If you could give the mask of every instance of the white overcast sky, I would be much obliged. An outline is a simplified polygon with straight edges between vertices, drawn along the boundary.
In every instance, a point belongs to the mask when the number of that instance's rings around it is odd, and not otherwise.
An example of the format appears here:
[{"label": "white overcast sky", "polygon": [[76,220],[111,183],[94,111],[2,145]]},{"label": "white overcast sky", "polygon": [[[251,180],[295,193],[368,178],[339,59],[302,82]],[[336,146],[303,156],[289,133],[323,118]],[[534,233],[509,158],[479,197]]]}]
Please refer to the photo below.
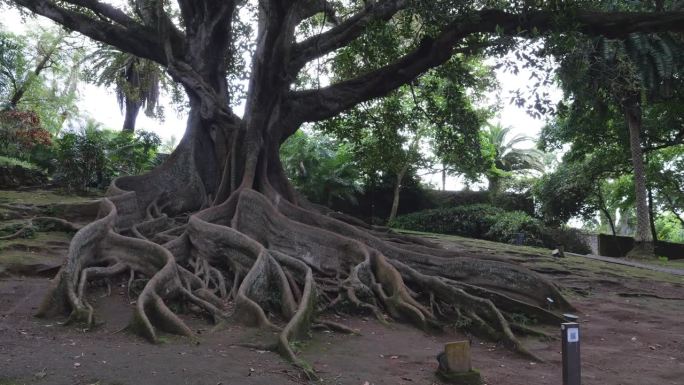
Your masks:
[{"label": "white overcast sky", "polygon": [[[523,109],[509,103],[511,93],[517,90],[525,89],[530,82],[531,71],[523,68],[515,75],[501,68],[496,70],[496,74],[500,87],[499,91],[487,96],[493,102],[498,96],[502,100],[500,113],[492,121],[492,123],[501,122],[503,126],[513,126],[513,134],[524,134],[533,137],[537,137],[545,122],[531,117]],[[124,118],[118,106],[113,90],[88,84],[83,84],[80,89],[80,100],[78,104],[80,112],[89,116],[102,123],[106,128],[117,129],[122,127]],[[185,131],[186,115],[177,115],[173,107],[162,96],[162,102],[165,106],[166,116],[163,123],[149,118],[141,112],[135,127],[155,132],[163,138],[167,139],[174,135],[179,140]],[[28,25],[23,23],[15,9],[3,9],[2,25],[7,30],[17,33],[22,33],[28,28],[38,22],[42,25],[52,25],[51,21],[41,17],[36,20],[29,20]],[[462,183],[456,178],[447,178],[447,190],[463,188]],[[550,93],[552,101],[558,101],[561,96],[560,90],[554,86],[545,90]],[[424,176],[426,180],[441,187],[441,173],[430,176]]]}]

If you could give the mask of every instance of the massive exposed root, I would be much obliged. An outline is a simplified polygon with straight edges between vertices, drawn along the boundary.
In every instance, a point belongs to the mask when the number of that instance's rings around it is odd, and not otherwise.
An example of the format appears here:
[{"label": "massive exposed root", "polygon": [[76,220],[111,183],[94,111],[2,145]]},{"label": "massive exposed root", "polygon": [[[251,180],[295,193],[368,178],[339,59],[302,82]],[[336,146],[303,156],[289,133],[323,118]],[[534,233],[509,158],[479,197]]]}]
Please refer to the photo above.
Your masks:
[{"label": "massive exposed root", "polygon": [[128,274],[130,278],[144,278],[146,283],[137,298],[129,329],[153,341],[163,332],[195,337],[193,332],[172,308],[171,303],[182,303],[187,311],[201,312],[216,322],[233,320],[249,325],[278,331],[278,338],[266,345],[303,367],[291,345],[292,341],[306,338],[312,325],[350,331],[344,327],[319,318],[327,312],[363,313],[373,315],[383,322],[398,320],[409,322],[423,329],[456,327],[502,342],[525,355],[532,356],[513,333],[536,334],[535,330],[515,322],[522,316],[543,323],[561,322],[557,312],[571,308],[555,286],[531,271],[504,261],[467,256],[441,249],[429,242],[354,225],[343,219],[295,205],[275,194],[264,194],[248,188],[238,188],[222,203],[189,215],[168,217],[158,199],[151,200],[136,218],[135,209],[141,202],[133,193],[115,189],[111,199],[102,199],[99,219],[78,231],[71,244],[67,260],[40,309],[39,316],[67,315],[69,320],[94,325],[95,314],[87,299],[87,284],[95,279]]}]

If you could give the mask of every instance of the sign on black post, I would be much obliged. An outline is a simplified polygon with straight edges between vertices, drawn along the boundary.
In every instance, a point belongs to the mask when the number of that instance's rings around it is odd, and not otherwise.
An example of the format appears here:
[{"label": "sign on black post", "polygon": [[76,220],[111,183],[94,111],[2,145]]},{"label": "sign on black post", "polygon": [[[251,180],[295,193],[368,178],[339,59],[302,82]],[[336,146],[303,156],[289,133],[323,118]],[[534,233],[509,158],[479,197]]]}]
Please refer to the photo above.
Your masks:
[{"label": "sign on black post", "polygon": [[580,343],[580,331],[579,324],[574,322],[570,322],[561,324],[562,338],[563,385],[581,385]]}]

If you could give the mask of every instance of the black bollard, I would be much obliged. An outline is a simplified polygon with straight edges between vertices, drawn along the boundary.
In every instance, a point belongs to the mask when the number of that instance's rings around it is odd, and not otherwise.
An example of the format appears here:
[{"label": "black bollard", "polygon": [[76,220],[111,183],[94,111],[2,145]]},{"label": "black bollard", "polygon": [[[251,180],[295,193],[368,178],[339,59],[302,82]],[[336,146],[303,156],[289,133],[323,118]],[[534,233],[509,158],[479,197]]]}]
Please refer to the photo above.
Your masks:
[{"label": "black bollard", "polygon": [[561,323],[562,345],[563,385],[581,385],[581,373],[580,350],[580,330],[579,323],[575,322]]}]

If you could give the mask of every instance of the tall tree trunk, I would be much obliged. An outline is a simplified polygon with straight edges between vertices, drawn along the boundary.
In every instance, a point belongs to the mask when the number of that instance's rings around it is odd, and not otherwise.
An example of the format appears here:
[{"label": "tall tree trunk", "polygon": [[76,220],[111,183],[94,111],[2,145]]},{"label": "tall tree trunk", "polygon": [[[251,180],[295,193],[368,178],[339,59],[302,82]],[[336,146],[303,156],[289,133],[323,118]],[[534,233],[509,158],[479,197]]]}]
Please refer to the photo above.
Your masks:
[{"label": "tall tree trunk", "polygon": [[658,237],[656,228],[655,223],[655,216],[653,198],[652,187],[648,186],[647,190],[648,196],[649,218],[650,229],[654,243],[658,241]]},{"label": "tall tree trunk", "polygon": [[443,164],[442,175],[442,191],[446,191],[445,185],[446,183],[446,166],[447,165]]},{"label": "tall tree trunk", "polygon": [[599,203],[599,208],[603,214],[604,214],[608,221],[615,244],[619,255],[623,257],[623,252],[620,247],[620,243],[618,242],[616,229],[615,224],[611,215],[604,200],[603,195],[599,187],[598,195]]},{"label": "tall tree trunk", "polygon": [[500,193],[501,185],[501,177],[492,175],[487,177],[489,185],[488,187],[488,191],[490,196],[490,200],[494,201]]},{"label": "tall tree trunk", "polygon": [[633,96],[625,105],[625,113],[629,131],[631,157],[634,173],[637,224],[634,238],[635,240],[635,246],[628,254],[628,256],[643,256],[650,257],[654,256],[654,252],[653,239],[650,227],[649,211],[647,197],[646,179],[643,153],[641,145],[641,124],[642,114],[638,96]]},{"label": "tall tree trunk", "polygon": [[390,213],[388,220],[388,223],[395,219],[397,214],[400,198],[400,194],[402,182],[405,174],[408,168],[408,162],[396,175],[396,179],[393,194],[393,200]]},{"label": "tall tree trunk", "polygon": [[123,125],[122,131],[132,133],[135,131],[136,122],[138,114],[142,106],[142,103],[126,98],[125,105],[125,117]]},{"label": "tall tree trunk", "polygon": [[130,61],[125,69],[125,87],[123,92],[125,115],[122,131],[132,133],[135,129],[136,121],[139,111],[143,104],[141,90],[140,67],[139,69],[140,62],[137,58]]}]

